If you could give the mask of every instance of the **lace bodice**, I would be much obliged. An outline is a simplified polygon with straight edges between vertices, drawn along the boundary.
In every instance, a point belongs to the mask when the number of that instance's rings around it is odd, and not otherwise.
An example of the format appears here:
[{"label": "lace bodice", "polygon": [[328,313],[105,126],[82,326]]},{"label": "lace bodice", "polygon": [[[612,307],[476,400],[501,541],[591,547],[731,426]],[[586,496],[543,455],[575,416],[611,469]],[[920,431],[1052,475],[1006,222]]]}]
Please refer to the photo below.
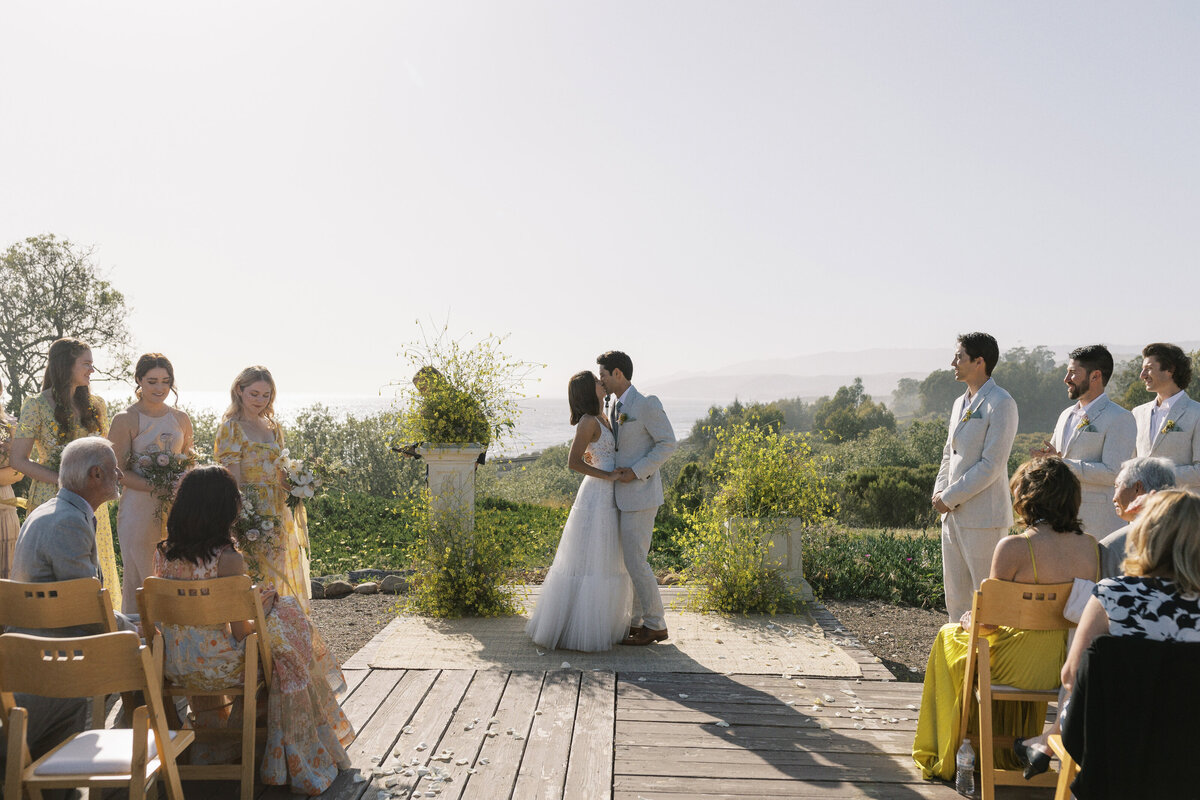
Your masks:
[{"label": "lace bodice", "polygon": [[601,429],[601,436],[594,442],[588,445],[587,451],[591,456],[591,465],[598,469],[609,471],[613,470],[615,465],[615,440],[613,434],[604,423],[600,421]]}]

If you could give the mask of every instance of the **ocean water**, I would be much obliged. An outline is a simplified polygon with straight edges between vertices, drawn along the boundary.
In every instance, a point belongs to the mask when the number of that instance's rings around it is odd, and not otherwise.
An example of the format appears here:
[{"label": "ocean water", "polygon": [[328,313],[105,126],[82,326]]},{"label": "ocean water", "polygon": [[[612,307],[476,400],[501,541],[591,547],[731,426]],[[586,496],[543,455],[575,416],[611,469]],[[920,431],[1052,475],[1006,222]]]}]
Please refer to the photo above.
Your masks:
[{"label": "ocean water", "polygon": [[[517,424],[516,434],[512,440],[502,443],[495,455],[515,456],[570,442],[575,431],[569,422],[569,411],[566,399],[535,397],[520,402],[522,412]],[[281,394],[276,403],[276,415],[286,424],[294,419],[298,413],[317,404],[325,405],[338,418],[371,416],[394,407],[396,400],[392,396],[327,394]],[[662,403],[678,439],[686,438],[696,420],[706,418],[708,409],[714,403],[692,399],[675,399],[661,397]],[[183,391],[179,400],[180,405],[199,411],[209,411],[219,416],[228,405],[228,391]]]}]

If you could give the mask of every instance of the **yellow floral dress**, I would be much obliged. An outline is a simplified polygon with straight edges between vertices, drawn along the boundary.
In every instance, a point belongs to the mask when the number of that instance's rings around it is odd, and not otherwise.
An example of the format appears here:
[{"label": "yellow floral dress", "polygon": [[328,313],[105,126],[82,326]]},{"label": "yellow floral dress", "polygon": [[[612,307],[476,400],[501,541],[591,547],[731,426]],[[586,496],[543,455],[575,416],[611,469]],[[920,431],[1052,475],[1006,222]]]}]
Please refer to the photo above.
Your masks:
[{"label": "yellow floral dress", "polygon": [[[311,796],[322,794],[351,762],[344,748],[354,740],[355,732],[338,704],[336,695],[347,687],[339,667],[295,597],[279,597],[265,620],[273,661],[273,681],[267,702],[267,740],[259,775],[264,785],[289,785],[293,791]],[[179,685],[203,691],[218,691],[241,683],[245,642],[234,638],[227,625],[199,627],[164,625],[164,675]],[[199,565],[185,560],[168,560],[156,548],[153,569],[158,576],[176,580],[200,580],[216,578],[221,551]],[[216,728],[239,724],[229,705],[209,697],[188,698],[196,728]],[[205,763],[220,760],[220,752],[195,749]]]},{"label": "yellow floral dress", "polygon": [[[20,527],[17,511],[19,504],[11,485],[0,485],[0,579],[8,579],[14,550]],[[8,467],[9,463],[8,451],[11,444],[11,439],[16,420],[10,417],[0,407],[0,468]]]},{"label": "yellow floral dress", "polygon": [[[68,443],[82,437],[92,435],[107,436],[109,419],[106,407],[102,399],[92,395],[92,405],[102,426],[99,432],[88,432],[72,416],[71,427],[64,443],[59,443],[59,427],[54,415],[53,401],[46,393],[30,396],[24,401],[13,439],[33,439],[32,460],[56,471],[62,448]],[[122,608],[122,587],[117,568],[107,504],[103,504],[96,511],[97,528],[96,535],[102,583],[108,589],[114,608]],[[31,479],[28,501],[27,514],[57,494],[57,485]]]},{"label": "yellow floral dress", "polygon": [[240,468],[240,488],[255,498],[257,512],[283,520],[283,533],[271,541],[248,544],[243,550],[249,575],[260,585],[272,585],[279,595],[296,597],[306,614],[310,613],[311,586],[309,579],[308,539],[306,522],[299,505],[297,514],[293,515],[286,502],[287,494],[280,483],[275,463],[282,451],[277,436],[271,443],[260,443],[247,438],[239,421],[230,419],[221,424],[215,436],[214,459],[223,466]]}]

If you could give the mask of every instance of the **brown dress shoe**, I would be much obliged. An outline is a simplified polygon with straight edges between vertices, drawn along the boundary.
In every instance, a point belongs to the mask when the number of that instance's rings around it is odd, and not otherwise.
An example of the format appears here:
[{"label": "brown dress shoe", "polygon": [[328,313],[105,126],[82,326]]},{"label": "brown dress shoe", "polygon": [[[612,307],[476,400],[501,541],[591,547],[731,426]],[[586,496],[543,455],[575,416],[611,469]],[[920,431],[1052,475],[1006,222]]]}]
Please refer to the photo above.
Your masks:
[{"label": "brown dress shoe", "polygon": [[638,646],[644,646],[668,639],[668,633],[667,629],[656,630],[643,627],[638,634],[627,637],[621,641],[621,645]]},{"label": "brown dress shoe", "polygon": [[628,631],[626,638],[632,638],[640,634],[644,630],[644,626],[631,626]]}]

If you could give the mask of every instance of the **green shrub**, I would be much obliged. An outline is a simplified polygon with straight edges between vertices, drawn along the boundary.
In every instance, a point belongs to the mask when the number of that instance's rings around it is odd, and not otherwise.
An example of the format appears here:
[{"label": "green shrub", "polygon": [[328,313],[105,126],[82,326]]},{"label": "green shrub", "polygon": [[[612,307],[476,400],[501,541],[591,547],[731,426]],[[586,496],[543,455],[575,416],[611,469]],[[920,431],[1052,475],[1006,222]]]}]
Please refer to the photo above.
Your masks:
[{"label": "green shrub", "polygon": [[[810,524],[824,520],[827,510],[837,506],[805,439],[742,423],[716,431],[717,444],[710,473],[716,489],[697,511],[686,513],[687,526],[679,537],[686,581],[694,588],[688,599],[689,606],[741,613],[793,611],[803,603],[784,575],[769,565],[771,535],[784,517],[799,518]],[[736,536],[730,519],[755,519],[756,523],[739,525]]]},{"label": "green shrub", "polygon": [[417,537],[407,550],[415,571],[406,605],[409,611],[435,617],[482,616],[487,617],[518,614],[521,606],[509,585],[516,559],[511,546],[511,538],[504,529],[494,524],[494,517],[485,514],[476,517],[473,529],[468,530],[464,520],[452,518],[429,520],[420,525]]},{"label": "green shrub", "polygon": [[328,493],[306,502],[311,551],[312,573],[316,575],[341,574],[359,568],[401,569],[409,566],[407,548],[418,536],[418,525],[426,512],[424,506],[411,497],[383,498],[363,493]]},{"label": "green shrub", "polygon": [[901,535],[893,531],[859,532],[837,528],[825,527],[809,529],[803,539],[805,574],[817,597],[840,600],[869,599],[933,609],[945,607],[941,554],[940,534]]},{"label": "green shrub", "polygon": [[842,521],[850,525],[867,526],[924,528],[936,524],[937,517],[930,500],[938,469],[938,465],[925,465],[920,467],[890,466],[861,470],[847,474],[842,480],[839,505]]}]

